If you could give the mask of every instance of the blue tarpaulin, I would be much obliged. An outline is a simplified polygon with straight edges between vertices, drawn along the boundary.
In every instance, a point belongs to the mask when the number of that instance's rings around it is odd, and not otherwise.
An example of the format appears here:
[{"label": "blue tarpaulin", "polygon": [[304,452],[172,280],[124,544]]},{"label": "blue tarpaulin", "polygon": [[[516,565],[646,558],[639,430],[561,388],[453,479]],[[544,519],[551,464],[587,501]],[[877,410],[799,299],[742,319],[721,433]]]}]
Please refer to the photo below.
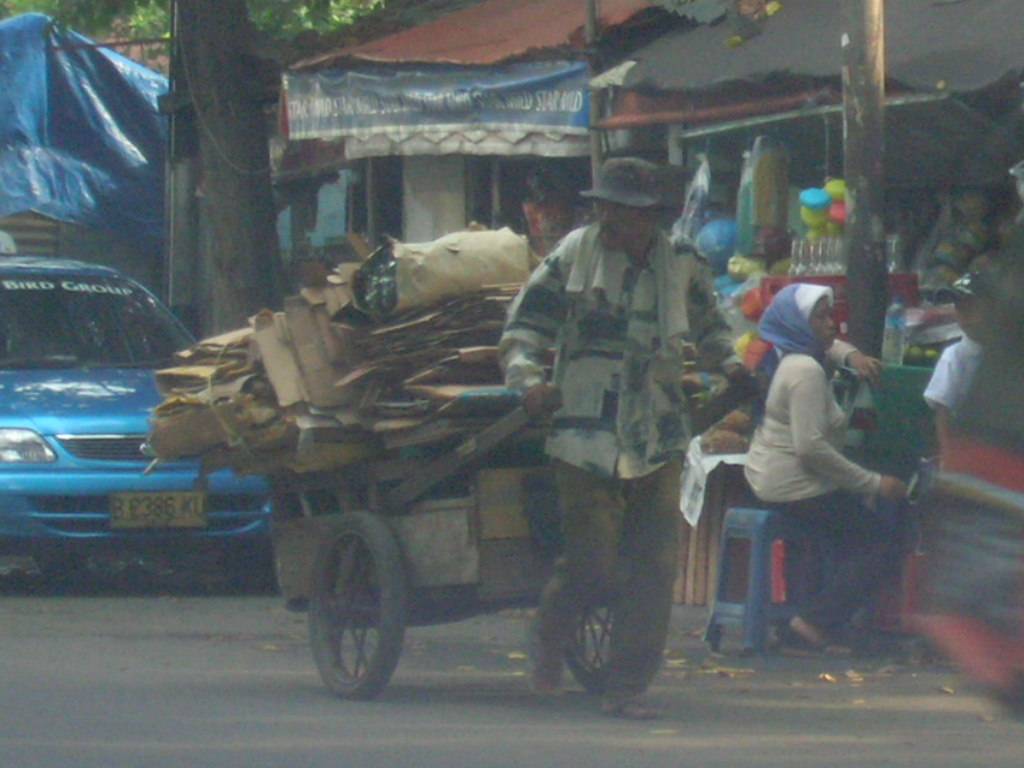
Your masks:
[{"label": "blue tarpaulin", "polygon": [[167,78],[111,50],[98,47],[79,34],[54,27],[51,19],[41,14],[28,14],[0,22],[0,217],[31,211],[59,220],[117,233],[144,246],[160,248],[164,238],[164,167],[166,119],[158,113],[157,98],[167,91]]}]

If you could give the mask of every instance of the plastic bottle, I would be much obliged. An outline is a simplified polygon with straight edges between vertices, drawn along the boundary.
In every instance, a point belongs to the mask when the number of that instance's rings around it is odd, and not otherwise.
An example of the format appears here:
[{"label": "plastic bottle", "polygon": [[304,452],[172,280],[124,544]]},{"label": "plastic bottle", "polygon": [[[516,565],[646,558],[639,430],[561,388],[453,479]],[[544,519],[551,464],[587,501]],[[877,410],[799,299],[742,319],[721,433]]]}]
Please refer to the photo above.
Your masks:
[{"label": "plastic bottle", "polygon": [[906,344],[906,314],[904,304],[897,298],[891,303],[886,312],[883,335],[881,355],[883,363],[891,365],[902,365]]}]

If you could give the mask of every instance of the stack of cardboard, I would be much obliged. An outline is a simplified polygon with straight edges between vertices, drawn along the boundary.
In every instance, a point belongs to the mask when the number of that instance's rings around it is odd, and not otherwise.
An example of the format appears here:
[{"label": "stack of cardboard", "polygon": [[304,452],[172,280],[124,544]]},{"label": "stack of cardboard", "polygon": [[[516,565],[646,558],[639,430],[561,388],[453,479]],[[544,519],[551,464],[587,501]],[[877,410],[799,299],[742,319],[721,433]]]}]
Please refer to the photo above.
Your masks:
[{"label": "stack of cardboard", "polygon": [[161,459],[175,459],[202,454],[222,446],[245,450],[266,450],[293,440],[292,427],[279,410],[274,393],[262,373],[262,368],[251,352],[252,329],[247,328],[207,339],[177,355],[180,366],[158,372],[157,384],[166,397],[154,412],[149,442],[151,448]]},{"label": "stack of cardboard", "polygon": [[162,460],[201,455],[210,467],[229,466],[245,472],[308,471],[329,468],[391,448],[435,441],[473,429],[510,406],[513,398],[503,387],[496,349],[508,307],[522,282],[473,289],[385,320],[374,319],[357,308],[352,285],[358,282],[358,263],[315,276],[300,294],[284,300],[283,312],[264,311],[250,319],[250,327],[203,341],[178,355],[178,366],[158,373],[158,384],[166,400],[155,410],[149,443]]}]

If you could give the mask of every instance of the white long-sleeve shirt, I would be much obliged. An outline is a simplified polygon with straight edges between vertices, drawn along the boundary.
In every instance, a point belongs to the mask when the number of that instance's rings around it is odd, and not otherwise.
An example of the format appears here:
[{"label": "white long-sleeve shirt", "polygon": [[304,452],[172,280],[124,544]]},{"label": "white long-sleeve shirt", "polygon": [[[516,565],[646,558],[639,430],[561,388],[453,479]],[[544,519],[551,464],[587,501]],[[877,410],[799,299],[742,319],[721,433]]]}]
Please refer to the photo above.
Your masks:
[{"label": "white long-sleeve shirt", "polygon": [[[755,432],[747,458],[744,474],[759,499],[774,502],[798,501],[842,489],[865,494],[878,493],[881,475],[865,469],[846,458],[841,451],[845,438],[848,418],[835,400],[824,369],[813,357],[801,354],[788,354],[782,358],[771,383],[766,402],[764,419]],[[853,348],[846,344],[830,351],[830,356],[842,355]]]}]

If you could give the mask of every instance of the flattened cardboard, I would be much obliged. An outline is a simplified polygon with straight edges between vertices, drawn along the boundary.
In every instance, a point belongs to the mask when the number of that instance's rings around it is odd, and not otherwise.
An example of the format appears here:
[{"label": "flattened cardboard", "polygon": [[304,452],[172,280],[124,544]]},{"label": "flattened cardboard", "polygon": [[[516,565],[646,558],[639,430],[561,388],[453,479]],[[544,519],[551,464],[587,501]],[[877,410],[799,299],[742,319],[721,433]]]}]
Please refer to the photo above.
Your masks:
[{"label": "flattened cardboard", "polygon": [[282,313],[275,313],[272,321],[265,320],[255,332],[253,337],[265,370],[275,392],[279,406],[286,407],[308,400],[299,366],[285,335],[284,317]]},{"label": "flattened cardboard", "polygon": [[302,297],[289,297],[284,300],[285,314],[294,350],[302,376],[309,403],[318,407],[330,407],[342,405],[346,402],[346,393],[333,385],[339,376],[339,370],[332,365],[320,333],[320,329],[314,316],[314,310]]}]

